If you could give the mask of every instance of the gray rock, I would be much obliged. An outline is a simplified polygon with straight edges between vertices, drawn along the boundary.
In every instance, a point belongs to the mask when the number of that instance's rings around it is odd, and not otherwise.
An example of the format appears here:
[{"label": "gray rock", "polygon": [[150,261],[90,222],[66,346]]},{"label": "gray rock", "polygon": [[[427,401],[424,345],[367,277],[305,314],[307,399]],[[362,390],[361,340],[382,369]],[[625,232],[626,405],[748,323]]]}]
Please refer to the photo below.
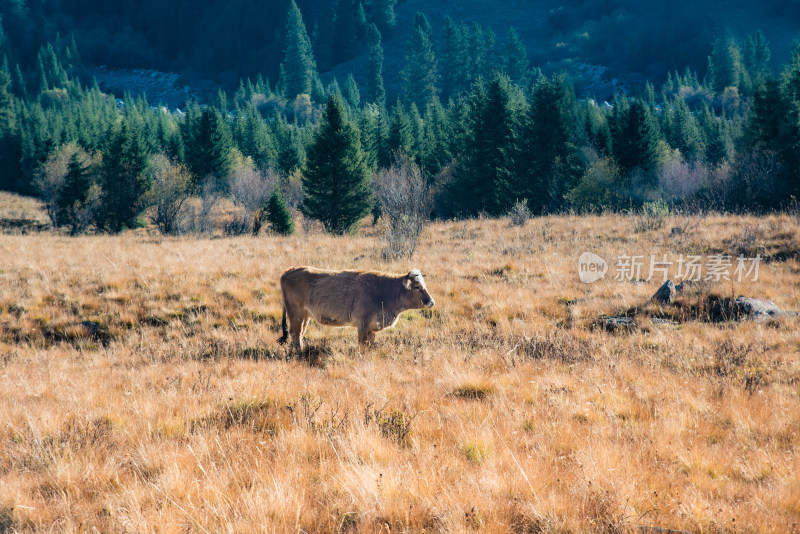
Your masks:
[{"label": "gray rock", "polygon": [[764,299],[758,299],[740,296],[734,300],[734,305],[738,314],[747,316],[754,319],[766,319],[776,317],[793,317],[798,315],[797,312],[781,310],[773,301]]},{"label": "gray rock", "polygon": [[651,300],[655,300],[657,302],[662,305],[672,303],[675,297],[676,293],[676,288],[674,284],[671,280],[667,280],[657,291],[653,296]]},{"label": "gray rock", "polygon": [[602,317],[598,319],[598,324],[609,332],[622,331],[630,331],[638,327],[634,319],[635,318],[624,316],[608,316],[606,317]]}]

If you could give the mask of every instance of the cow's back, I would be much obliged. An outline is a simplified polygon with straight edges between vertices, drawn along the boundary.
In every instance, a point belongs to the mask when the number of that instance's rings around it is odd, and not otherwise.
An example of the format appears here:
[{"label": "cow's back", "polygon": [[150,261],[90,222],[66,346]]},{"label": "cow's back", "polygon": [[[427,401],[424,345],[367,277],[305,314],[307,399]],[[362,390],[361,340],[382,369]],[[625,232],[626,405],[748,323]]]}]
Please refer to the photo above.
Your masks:
[{"label": "cow's back", "polygon": [[351,316],[355,300],[362,297],[364,288],[359,282],[359,277],[363,274],[355,271],[332,271],[311,267],[299,267],[287,270],[281,277],[281,285],[284,295],[290,306],[295,306],[305,309],[319,322],[323,324],[348,324],[352,322]]}]

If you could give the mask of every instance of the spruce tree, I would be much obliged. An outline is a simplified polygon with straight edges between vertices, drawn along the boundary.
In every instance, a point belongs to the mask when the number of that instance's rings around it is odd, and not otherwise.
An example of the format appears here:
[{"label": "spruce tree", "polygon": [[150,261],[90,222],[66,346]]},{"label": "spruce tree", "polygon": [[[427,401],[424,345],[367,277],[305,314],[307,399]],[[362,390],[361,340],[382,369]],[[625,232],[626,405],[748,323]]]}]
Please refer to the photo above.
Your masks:
[{"label": "spruce tree", "polygon": [[427,105],[438,93],[437,80],[438,82],[437,62],[433,48],[431,29],[426,17],[419,12],[415,18],[415,24],[408,43],[408,50],[405,57],[405,66],[401,73],[403,80],[403,91],[404,99],[409,105],[413,102],[420,108],[425,109]]},{"label": "spruce tree", "polygon": [[424,120],[424,147],[420,157],[423,167],[430,177],[438,174],[440,170],[450,163],[452,159],[451,138],[451,130],[446,111],[437,97],[427,108]]},{"label": "spruce tree", "polygon": [[93,184],[88,156],[81,149],[76,149],[71,155],[64,181],[58,196],[58,224],[69,226],[71,234],[75,235],[82,229],[85,223],[80,220],[79,210],[86,203],[90,189]]},{"label": "spruce tree", "polygon": [[669,117],[665,131],[667,141],[671,147],[678,150],[687,162],[694,162],[702,157],[705,149],[701,133],[697,121],[684,100],[680,96],[676,96],[669,104],[671,108],[663,114]]},{"label": "spruce tree", "polygon": [[459,93],[464,89],[468,67],[467,47],[464,38],[464,28],[462,24],[456,24],[449,15],[446,20],[444,31],[444,48],[442,54],[442,86],[443,98],[448,98]]},{"label": "spruce tree", "polygon": [[102,227],[117,233],[124,228],[134,228],[137,218],[144,206],[144,198],[149,186],[147,171],[149,160],[145,138],[140,126],[128,120],[123,120],[112,133],[109,145],[103,156],[102,183],[102,209],[99,222]]},{"label": "spruce tree", "polygon": [[530,67],[525,46],[517,33],[513,27],[510,27],[502,49],[501,64],[504,71],[512,81],[523,86],[527,81]]},{"label": "spruce tree", "polygon": [[519,187],[529,202],[530,208],[535,212],[559,209],[563,201],[563,196],[574,184],[582,172],[577,163],[577,149],[574,142],[574,134],[578,129],[576,121],[577,107],[575,97],[564,76],[554,76],[550,78],[541,78],[533,85],[530,101],[530,109],[526,123],[524,136],[526,149],[519,157]]},{"label": "spruce tree", "polygon": [[372,204],[372,196],[369,173],[360,141],[360,134],[355,124],[348,120],[344,104],[338,95],[332,94],[328,98],[320,127],[309,150],[303,180],[305,196],[301,208],[305,216],[321,221],[326,231],[337,234],[343,234],[356,231],[361,220],[370,211]]},{"label": "spruce tree", "polygon": [[345,80],[343,95],[348,105],[353,109],[358,109],[360,106],[360,93],[356,82],[351,72]]},{"label": "spruce tree", "polygon": [[416,156],[414,138],[411,121],[407,113],[405,112],[403,104],[398,100],[392,110],[386,139],[387,149],[385,153],[386,159],[381,158],[378,164],[382,167],[388,167],[391,163],[392,154],[399,151],[407,156],[412,157]]},{"label": "spruce tree", "polygon": [[318,76],[311,43],[304,24],[301,13],[294,0],[292,0],[290,6],[286,24],[286,37],[284,53],[284,59],[280,67],[280,79],[279,83],[283,94],[287,99],[292,99],[299,94],[312,94],[314,81]]},{"label": "spruce tree", "polygon": [[193,136],[186,145],[186,151],[187,165],[194,175],[197,183],[211,176],[222,181],[222,187],[225,188],[226,180],[230,171],[231,159],[231,149],[233,145],[232,132],[226,118],[213,107],[208,107],[202,111],[197,119]]},{"label": "spruce tree", "polygon": [[514,157],[519,153],[520,133],[519,128],[522,109],[521,95],[514,92],[507,77],[496,73],[487,90],[479,83],[475,85],[470,97],[470,127],[468,137],[456,171],[456,176],[448,188],[454,203],[454,211],[463,215],[476,215],[482,211],[495,216],[504,213],[514,203]]},{"label": "spruce tree", "polygon": [[383,58],[384,60],[383,48],[381,44],[381,35],[375,24],[370,24],[367,30],[368,57],[368,100],[376,104],[382,108],[385,106],[385,92],[383,78]]},{"label": "spruce tree", "polygon": [[654,185],[654,172],[658,164],[659,155],[658,148],[661,135],[658,125],[647,106],[639,100],[634,100],[619,116],[612,133],[613,154],[617,162],[625,172],[629,173],[637,169],[641,170],[645,173],[646,181],[643,185]]},{"label": "spruce tree", "polygon": [[269,198],[266,209],[266,218],[269,223],[273,231],[281,235],[290,235],[294,233],[294,224],[290,213],[279,187],[276,185]]}]

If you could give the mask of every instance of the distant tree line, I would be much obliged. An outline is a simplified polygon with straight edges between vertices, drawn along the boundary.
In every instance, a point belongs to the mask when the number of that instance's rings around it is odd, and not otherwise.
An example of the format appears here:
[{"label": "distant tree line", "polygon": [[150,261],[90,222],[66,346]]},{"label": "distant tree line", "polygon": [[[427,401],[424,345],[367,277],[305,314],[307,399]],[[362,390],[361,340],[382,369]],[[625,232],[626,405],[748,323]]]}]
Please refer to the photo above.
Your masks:
[{"label": "distant tree line", "polygon": [[[232,96],[221,90],[213,103],[189,103],[183,112],[171,112],[140,97],[117,99],[79,81],[83,62],[73,39],[58,39],[41,47],[32,64],[11,61],[16,49],[7,43],[0,78],[0,189],[42,196],[54,225],[79,233],[93,227],[111,233],[142,224],[144,212],[165,233],[182,231],[174,219],[192,205],[191,228],[202,230],[210,210],[221,196],[228,196],[242,209],[227,229],[232,233],[257,232],[266,221],[275,232],[293,232],[291,211],[296,209],[334,234],[354,231],[365,214],[382,215],[373,198],[372,176],[405,158],[403,175],[416,176],[407,163],[418,167],[434,200],[427,206],[432,217],[499,216],[524,202],[533,213],[630,209],[655,200],[703,209],[756,210],[780,209],[800,192],[800,45],[777,76],[768,69],[769,47],[761,32],[740,38],[725,33],[713,41],[706,74],[702,79],[691,69],[669,73],[661,88],[648,83],[635,98],[620,94],[611,104],[576,98],[572,82],[563,75],[546,75],[530,65],[525,48],[511,29],[499,45],[493,33],[476,25],[446,21],[443,47],[435,46],[432,28],[424,15],[418,14],[407,44],[402,93],[387,103],[383,75],[381,30],[376,22],[365,23],[370,58],[368,83],[360,88],[352,75],[323,87],[317,69],[318,61],[300,8],[292,1],[288,6],[279,81],[274,87],[261,77],[243,80]],[[386,9],[382,24],[388,27],[392,2],[359,4],[355,20],[362,21],[364,9]]]}]

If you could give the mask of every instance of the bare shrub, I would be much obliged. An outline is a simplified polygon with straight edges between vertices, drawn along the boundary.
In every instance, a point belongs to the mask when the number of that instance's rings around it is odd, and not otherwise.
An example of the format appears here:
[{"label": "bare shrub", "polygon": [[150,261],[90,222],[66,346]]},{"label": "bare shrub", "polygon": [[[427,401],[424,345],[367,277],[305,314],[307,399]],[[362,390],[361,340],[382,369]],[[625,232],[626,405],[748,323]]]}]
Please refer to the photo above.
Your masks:
[{"label": "bare shrub", "polygon": [[215,178],[211,177],[204,182],[202,189],[200,208],[199,212],[196,217],[195,231],[200,233],[213,234],[215,227],[214,222],[217,206],[222,197],[222,193]]},{"label": "bare shrub", "polygon": [[672,201],[681,201],[695,196],[706,184],[710,169],[700,162],[688,163],[680,159],[674,159],[665,163],[657,173],[659,188],[663,197]]},{"label": "bare shrub", "polygon": [[419,237],[430,214],[432,203],[430,190],[420,169],[409,157],[401,153],[396,153],[391,167],[378,171],[373,179],[375,197],[381,210],[383,222],[386,227],[386,244],[382,252],[385,258],[411,257],[416,249]]},{"label": "bare shrub", "polygon": [[147,196],[147,202],[155,208],[151,216],[151,222],[157,226],[163,234],[175,234],[180,233],[179,217],[185,202],[189,197],[189,191],[191,180],[191,176],[187,169],[179,163],[174,162],[164,155],[160,154],[151,158],[151,168],[153,172],[152,184]]},{"label": "bare shrub", "polygon": [[264,173],[247,163],[236,170],[231,178],[230,192],[232,199],[242,208],[234,214],[233,220],[226,224],[225,231],[227,235],[240,235],[246,233],[258,234],[263,221],[265,206],[278,179],[276,175],[270,170]]},{"label": "bare shrub", "polygon": [[90,165],[90,158],[83,149],[74,143],[70,143],[62,146],[50,154],[45,162],[38,168],[33,180],[33,185],[44,202],[46,212],[54,228],[63,220],[61,212],[62,207],[61,196],[65,181],[69,172],[71,161],[75,158],[86,166]]},{"label": "bare shrub", "polygon": [[512,226],[524,226],[531,217],[531,213],[527,204],[527,200],[523,199],[524,200],[517,200],[510,210],[509,212],[509,216]]}]

